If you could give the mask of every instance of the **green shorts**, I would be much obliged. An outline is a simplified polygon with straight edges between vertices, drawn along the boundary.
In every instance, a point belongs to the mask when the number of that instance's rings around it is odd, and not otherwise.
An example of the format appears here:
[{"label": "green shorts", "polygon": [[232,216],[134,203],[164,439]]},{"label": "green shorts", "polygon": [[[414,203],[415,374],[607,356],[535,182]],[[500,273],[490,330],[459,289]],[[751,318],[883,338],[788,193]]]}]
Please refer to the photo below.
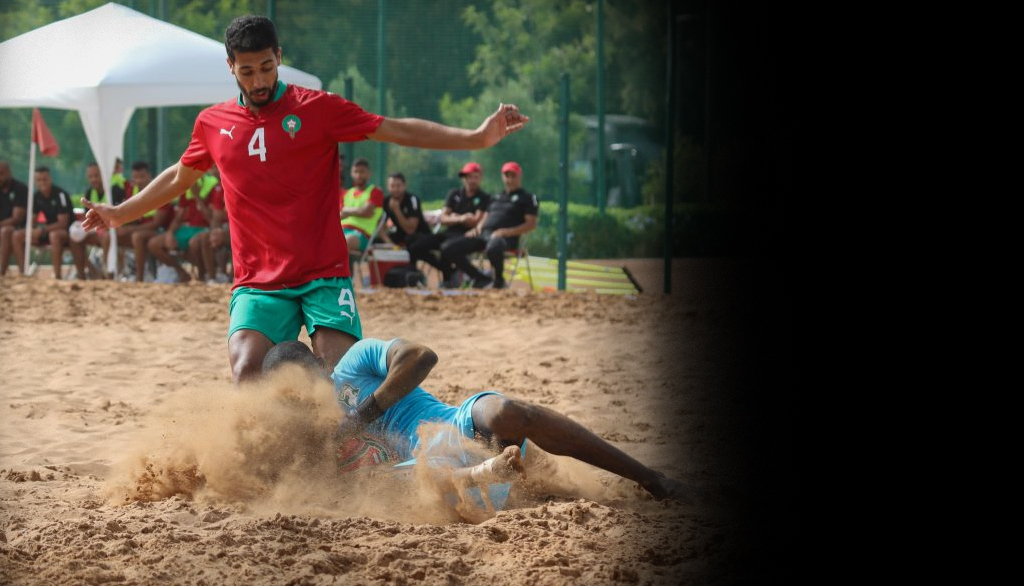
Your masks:
[{"label": "green shorts", "polygon": [[201,227],[184,225],[179,227],[175,232],[174,235],[177,242],[178,250],[183,252],[188,251],[189,243],[192,237],[208,230],[208,227]]},{"label": "green shorts", "polygon": [[351,335],[357,339],[362,339],[361,322],[356,307],[351,278],[319,278],[297,287],[274,290],[263,290],[246,287],[235,288],[230,301],[230,322],[228,336],[241,329],[251,329],[261,332],[275,344],[296,339],[303,324],[311,337],[319,326],[331,328]]},{"label": "green shorts", "polygon": [[347,228],[343,228],[343,231],[346,238],[352,235],[356,235],[359,239],[359,251],[365,250],[369,242],[368,238],[362,231],[355,229]]}]

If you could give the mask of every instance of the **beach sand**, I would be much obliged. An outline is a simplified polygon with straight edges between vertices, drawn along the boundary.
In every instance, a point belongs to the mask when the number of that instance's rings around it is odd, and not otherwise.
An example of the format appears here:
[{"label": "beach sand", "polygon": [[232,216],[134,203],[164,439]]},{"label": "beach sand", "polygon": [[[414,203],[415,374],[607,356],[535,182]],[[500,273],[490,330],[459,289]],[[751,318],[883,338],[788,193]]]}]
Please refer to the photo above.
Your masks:
[{"label": "beach sand", "polygon": [[229,286],[59,282],[39,277],[0,279],[0,579],[3,584],[468,584],[506,585],[730,583],[739,571],[734,558],[744,538],[727,490],[744,482],[731,415],[735,342],[740,331],[728,261],[692,259],[675,263],[672,296],[661,294],[661,261],[629,261],[646,292],[636,297],[528,293],[519,289],[456,295],[383,290],[357,296],[366,337],[400,337],[428,344],[441,360],[423,386],[446,402],[459,402],[479,390],[495,390],[563,412],[645,464],[683,481],[707,488],[708,498],[699,502],[655,501],[635,484],[581,463],[556,457],[551,473],[574,484],[573,495],[519,494],[511,507],[477,524],[456,521],[422,485],[386,474],[337,474],[319,431],[331,426],[330,396],[300,390],[298,399],[281,386],[303,387],[297,379],[245,390],[231,386],[226,340]]}]

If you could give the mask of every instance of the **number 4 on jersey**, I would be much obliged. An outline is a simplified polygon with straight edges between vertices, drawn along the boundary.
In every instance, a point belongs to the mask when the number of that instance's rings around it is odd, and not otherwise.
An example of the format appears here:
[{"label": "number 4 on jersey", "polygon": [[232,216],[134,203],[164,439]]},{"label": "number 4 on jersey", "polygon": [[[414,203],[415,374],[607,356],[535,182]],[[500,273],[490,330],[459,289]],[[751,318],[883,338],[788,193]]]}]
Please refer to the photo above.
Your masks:
[{"label": "number 4 on jersey", "polygon": [[266,162],[266,151],[263,127],[259,127],[255,131],[248,145],[248,155],[253,156],[259,155],[260,161]]},{"label": "number 4 on jersey", "polygon": [[341,307],[340,315],[354,321],[356,310],[354,296],[352,290],[347,288],[342,288],[338,301],[340,309]]}]

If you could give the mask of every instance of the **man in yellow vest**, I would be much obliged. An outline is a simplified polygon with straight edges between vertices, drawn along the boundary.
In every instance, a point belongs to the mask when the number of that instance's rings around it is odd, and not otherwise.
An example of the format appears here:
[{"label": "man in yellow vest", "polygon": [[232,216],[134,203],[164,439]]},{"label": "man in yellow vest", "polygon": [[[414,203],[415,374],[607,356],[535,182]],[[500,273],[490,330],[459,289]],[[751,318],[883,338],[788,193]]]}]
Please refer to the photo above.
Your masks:
[{"label": "man in yellow vest", "polygon": [[383,213],[384,193],[380,188],[368,183],[370,175],[370,167],[367,158],[359,157],[353,163],[351,170],[353,186],[344,192],[341,203],[341,223],[350,253],[356,253],[366,249]]},{"label": "man in yellow vest", "polygon": [[[135,261],[135,277],[137,282],[144,282],[148,240],[157,234],[164,232],[171,222],[174,211],[173,200],[158,208],[147,212],[140,218],[132,222],[127,223],[117,228],[119,250],[124,246],[130,245],[134,251]],[[149,164],[144,161],[136,161],[131,167],[131,180],[126,191],[126,199],[129,199],[144,189],[153,179]]]},{"label": "man in yellow vest", "polygon": [[[96,162],[91,162],[86,169],[86,178],[88,185],[84,195],[72,196],[77,222],[77,216],[82,213],[82,206],[81,202],[84,198],[93,203],[111,203],[118,206],[125,198],[125,193],[123,181],[120,185],[112,181],[112,202],[107,202],[101,178],[99,166]],[[76,243],[72,237],[72,246],[83,246],[88,245],[100,247],[103,251],[103,266],[106,266],[106,259],[109,246],[109,235],[107,229],[103,228],[85,233],[83,240]],[[91,263],[87,262],[86,255],[82,254],[76,263],[78,272],[84,275],[86,270],[90,269],[94,276],[102,277],[102,271],[98,275]]]}]

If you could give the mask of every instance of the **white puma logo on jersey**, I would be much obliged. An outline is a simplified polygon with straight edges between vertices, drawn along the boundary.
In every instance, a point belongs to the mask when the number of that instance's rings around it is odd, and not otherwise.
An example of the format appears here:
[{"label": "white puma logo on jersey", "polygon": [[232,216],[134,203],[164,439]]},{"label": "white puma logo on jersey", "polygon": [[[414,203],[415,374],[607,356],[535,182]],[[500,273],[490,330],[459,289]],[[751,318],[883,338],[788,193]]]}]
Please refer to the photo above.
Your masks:
[{"label": "white puma logo on jersey", "polygon": [[222,135],[226,135],[233,140],[233,136],[232,133],[235,127],[236,126],[232,126],[230,130],[226,130],[222,128],[220,130],[220,134]]}]

